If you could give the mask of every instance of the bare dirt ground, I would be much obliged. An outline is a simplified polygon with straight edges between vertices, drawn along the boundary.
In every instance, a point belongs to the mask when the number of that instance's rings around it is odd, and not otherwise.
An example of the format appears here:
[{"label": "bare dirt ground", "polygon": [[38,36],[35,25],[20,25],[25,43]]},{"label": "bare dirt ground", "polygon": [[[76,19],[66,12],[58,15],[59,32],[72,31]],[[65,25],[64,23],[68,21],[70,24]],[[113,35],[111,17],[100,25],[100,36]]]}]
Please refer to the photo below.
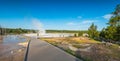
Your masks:
[{"label": "bare dirt ground", "polygon": [[6,54],[1,56],[0,59],[0,61],[23,61],[24,57],[24,52],[25,54],[24,49],[21,49],[21,51],[17,51],[11,52],[13,51],[6,53]]},{"label": "bare dirt ground", "polygon": [[65,38],[63,37],[61,38],[40,38],[43,40],[48,42],[49,43],[53,44],[53,45],[58,47],[75,56],[81,58],[85,61],[120,61],[120,52],[119,54],[120,50],[119,45],[114,44],[110,43],[104,43],[91,39],[87,37],[69,37]]},{"label": "bare dirt ground", "polygon": [[[14,48],[11,47],[13,46],[5,45],[4,46],[0,46],[0,61],[24,61],[24,59],[26,51],[26,46],[21,46],[23,45],[18,45]],[[26,41],[24,44],[25,45],[25,43],[26,43],[27,46],[27,42]]]}]

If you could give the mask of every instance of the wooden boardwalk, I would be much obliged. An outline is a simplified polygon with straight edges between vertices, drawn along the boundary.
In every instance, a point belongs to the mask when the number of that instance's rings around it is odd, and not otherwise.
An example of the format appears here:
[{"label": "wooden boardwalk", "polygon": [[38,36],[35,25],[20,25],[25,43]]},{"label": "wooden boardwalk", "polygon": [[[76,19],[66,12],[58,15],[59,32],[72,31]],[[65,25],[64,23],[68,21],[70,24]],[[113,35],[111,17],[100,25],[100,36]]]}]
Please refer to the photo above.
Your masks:
[{"label": "wooden boardwalk", "polygon": [[77,58],[65,52],[58,48],[53,46],[53,45],[46,43],[48,42],[42,41],[34,38],[32,39],[31,40],[28,51],[27,61],[83,61],[81,60],[80,60]]}]

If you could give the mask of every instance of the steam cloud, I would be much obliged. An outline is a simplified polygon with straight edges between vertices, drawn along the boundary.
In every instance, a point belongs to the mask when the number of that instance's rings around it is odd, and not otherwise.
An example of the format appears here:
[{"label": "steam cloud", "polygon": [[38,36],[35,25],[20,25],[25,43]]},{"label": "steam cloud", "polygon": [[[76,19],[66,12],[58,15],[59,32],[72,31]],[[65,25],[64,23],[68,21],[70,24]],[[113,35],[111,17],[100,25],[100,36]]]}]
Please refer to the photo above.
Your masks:
[{"label": "steam cloud", "polygon": [[33,20],[32,18],[32,22],[36,29],[39,30],[43,29],[43,25],[40,21],[40,20],[34,18]]},{"label": "steam cloud", "polygon": [[32,22],[36,29],[40,31],[37,32],[41,35],[44,35],[45,34],[45,30],[43,28],[43,24],[39,21],[41,20],[36,19],[32,19]]}]

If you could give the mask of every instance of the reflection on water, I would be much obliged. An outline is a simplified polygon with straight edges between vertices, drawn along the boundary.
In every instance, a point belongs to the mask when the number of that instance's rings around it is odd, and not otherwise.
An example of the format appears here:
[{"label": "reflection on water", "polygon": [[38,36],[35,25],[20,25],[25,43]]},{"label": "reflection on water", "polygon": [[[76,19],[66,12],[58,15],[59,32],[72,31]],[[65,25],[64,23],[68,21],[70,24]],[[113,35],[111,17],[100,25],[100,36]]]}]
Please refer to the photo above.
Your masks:
[{"label": "reflection on water", "polygon": [[14,42],[14,44],[22,42],[26,41],[24,40],[26,39],[19,35],[6,35],[8,36],[4,36],[3,39],[2,44],[13,44]]},{"label": "reflection on water", "polygon": [[[26,48],[17,44],[23,42],[26,42],[26,38],[23,37],[19,35],[6,35],[8,36],[4,36],[3,39],[2,41],[1,39],[0,46],[0,61],[16,61],[18,60],[13,60],[14,57],[16,59],[14,56],[17,54],[17,56],[21,55],[16,52],[18,52],[21,53],[19,51],[23,50]],[[18,59],[19,59],[19,58],[18,57]]]}]

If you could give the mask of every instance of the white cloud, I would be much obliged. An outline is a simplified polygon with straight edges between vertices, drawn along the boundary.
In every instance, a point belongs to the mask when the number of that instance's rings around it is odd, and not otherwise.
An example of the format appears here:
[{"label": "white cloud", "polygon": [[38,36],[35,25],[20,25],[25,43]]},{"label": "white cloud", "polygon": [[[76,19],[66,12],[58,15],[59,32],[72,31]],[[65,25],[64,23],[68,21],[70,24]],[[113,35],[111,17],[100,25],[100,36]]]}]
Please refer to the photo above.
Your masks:
[{"label": "white cloud", "polygon": [[108,20],[114,15],[112,14],[107,14],[102,17],[107,20]]},{"label": "white cloud", "polygon": [[81,19],[82,17],[83,16],[78,16],[77,18]]},{"label": "white cloud", "polygon": [[93,23],[98,21],[96,20],[85,20],[81,22],[83,23],[81,24],[88,24]]},{"label": "white cloud", "polygon": [[79,22],[68,22],[67,25],[72,26],[85,25],[93,23],[98,22],[98,20],[83,20]]},{"label": "white cloud", "polygon": [[73,25],[75,25],[77,24],[73,22],[70,22],[66,24],[71,26]]}]

